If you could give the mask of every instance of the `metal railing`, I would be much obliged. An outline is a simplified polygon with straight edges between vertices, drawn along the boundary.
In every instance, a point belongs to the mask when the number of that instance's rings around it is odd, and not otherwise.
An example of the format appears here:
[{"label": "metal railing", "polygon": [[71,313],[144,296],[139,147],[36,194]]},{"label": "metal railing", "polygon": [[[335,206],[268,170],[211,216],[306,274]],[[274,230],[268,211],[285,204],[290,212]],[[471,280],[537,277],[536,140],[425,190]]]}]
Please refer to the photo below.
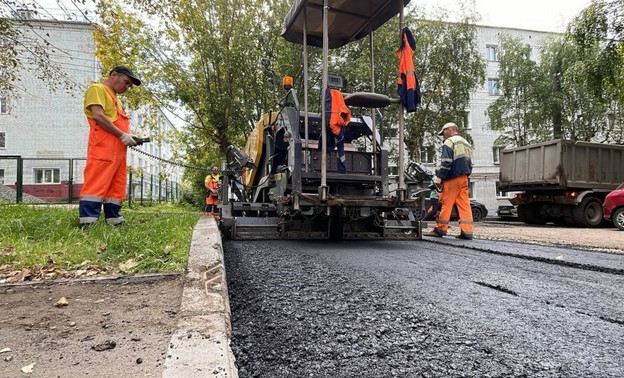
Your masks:
[{"label": "metal railing", "polygon": [[[86,158],[27,158],[17,155],[0,155],[0,202],[57,203],[75,203],[79,201],[80,193],[84,180],[83,175]],[[156,175],[134,170],[129,166],[127,177],[127,196],[128,206],[131,206],[133,201],[146,202],[172,202],[178,200],[181,196],[181,186],[179,182],[170,180],[163,174]]]}]

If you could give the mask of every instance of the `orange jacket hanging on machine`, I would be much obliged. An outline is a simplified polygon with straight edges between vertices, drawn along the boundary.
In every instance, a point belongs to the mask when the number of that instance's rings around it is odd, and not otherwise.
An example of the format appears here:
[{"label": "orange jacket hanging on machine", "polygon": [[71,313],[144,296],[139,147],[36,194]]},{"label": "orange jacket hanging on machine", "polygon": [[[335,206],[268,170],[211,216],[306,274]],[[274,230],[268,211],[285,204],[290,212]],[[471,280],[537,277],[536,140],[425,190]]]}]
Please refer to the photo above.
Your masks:
[{"label": "orange jacket hanging on machine", "polygon": [[349,109],[345,104],[343,95],[339,90],[335,89],[327,88],[325,98],[325,108],[327,121],[332,133],[336,136],[340,134],[342,128],[347,126],[350,122],[351,113]]},{"label": "orange jacket hanging on machine", "polygon": [[401,38],[401,46],[397,51],[397,55],[399,59],[399,73],[397,81],[398,85],[398,93],[400,97],[401,103],[408,112],[416,112],[417,106],[421,101],[420,86],[414,69],[413,58],[413,51],[415,47],[415,40],[410,30],[406,27],[402,29]]}]

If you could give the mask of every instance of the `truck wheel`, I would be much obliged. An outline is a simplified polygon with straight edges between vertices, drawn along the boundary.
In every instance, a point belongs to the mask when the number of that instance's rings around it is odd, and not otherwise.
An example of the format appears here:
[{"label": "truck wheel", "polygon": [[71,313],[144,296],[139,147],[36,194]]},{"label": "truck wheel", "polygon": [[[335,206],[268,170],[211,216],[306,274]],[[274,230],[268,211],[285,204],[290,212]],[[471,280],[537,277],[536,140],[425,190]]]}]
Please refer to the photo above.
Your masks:
[{"label": "truck wheel", "polygon": [[541,216],[540,211],[541,207],[541,203],[532,203],[526,204],[518,205],[518,216],[524,223],[536,225],[542,225],[546,223],[548,219],[544,216]]},{"label": "truck wheel", "polygon": [[624,208],[619,208],[621,209],[616,210],[613,215],[612,217],[613,223],[618,229],[624,231]]},{"label": "truck wheel", "polygon": [[602,204],[598,198],[591,196],[586,196],[581,202],[580,204],[574,207],[572,212],[573,218],[577,226],[583,227],[594,228],[599,227],[602,221],[603,213]]}]

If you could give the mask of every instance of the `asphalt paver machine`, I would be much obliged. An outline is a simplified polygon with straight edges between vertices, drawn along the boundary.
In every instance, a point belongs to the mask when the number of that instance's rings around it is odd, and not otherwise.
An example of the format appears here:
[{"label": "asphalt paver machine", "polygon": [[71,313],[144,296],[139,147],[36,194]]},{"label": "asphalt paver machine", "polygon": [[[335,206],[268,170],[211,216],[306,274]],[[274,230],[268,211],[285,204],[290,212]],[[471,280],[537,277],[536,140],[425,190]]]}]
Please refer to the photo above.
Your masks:
[{"label": "asphalt paver machine", "polygon": [[[226,237],[234,239],[365,239],[400,238],[421,239],[423,226],[419,220],[423,212],[424,197],[416,196],[406,187],[404,174],[403,109],[398,100],[380,94],[364,92],[344,94],[344,102],[351,108],[370,108],[370,115],[353,116],[344,131],[346,173],[338,173],[335,151],[327,151],[326,139],[329,133],[327,114],[324,105],[320,114],[308,113],[308,73],[307,52],[309,46],[322,47],[322,94],[329,87],[341,87],[341,77],[328,74],[328,49],[340,47],[350,42],[369,36],[371,48],[371,87],[374,92],[373,31],[398,15],[397,42],[403,23],[403,10],[410,0],[385,1],[371,0],[300,0],[295,3],[286,17],[282,36],[290,42],[302,44],[304,55],[304,99],[302,108],[294,88],[286,83],[287,92],[279,110],[265,114],[254,129],[244,148],[229,146],[221,189],[221,209],[220,226]],[[396,187],[391,189],[388,174],[388,150],[376,126],[374,112],[386,106],[399,112],[399,175]]]}]

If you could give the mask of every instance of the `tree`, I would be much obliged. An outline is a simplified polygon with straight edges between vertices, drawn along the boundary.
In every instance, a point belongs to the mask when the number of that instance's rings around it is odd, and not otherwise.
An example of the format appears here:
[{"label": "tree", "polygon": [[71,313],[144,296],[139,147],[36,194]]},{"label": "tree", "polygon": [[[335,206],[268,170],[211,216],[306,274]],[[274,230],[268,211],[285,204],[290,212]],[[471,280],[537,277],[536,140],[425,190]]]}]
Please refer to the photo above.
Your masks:
[{"label": "tree", "polygon": [[421,106],[407,122],[409,135],[405,140],[412,157],[419,158],[421,147],[439,143],[437,133],[443,124],[452,121],[458,124],[463,132],[467,125],[466,110],[469,104],[471,93],[485,81],[485,63],[476,43],[476,16],[468,11],[460,23],[449,23],[439,20],[435,21],[419,20],[413,22],[417,46],[415,53],[415,68],[421,82],[422,98]]},{"label": "tree", "polygon": [[504,131],[498,141],[514,146],[556,138],[563,138],[585,141],[624,143],[624,134],[622,126],[624,97],[624,51],[621,39],[614,38],[624,36],[624,4],[615,1],[595,0],[570,23],[565,34],[554,38],[545,39],[540,49],[541,60],[537,66],[528,59],[530,53],[520,44],[502,40],[501,69],[499,78],[504,94],[489,109],[490,125],[493,129]]},{"label": "tree", "polygon": [[[476,28],[473,24],[477,17],[469,11],[461,22],[453,23],[441,21],[445,14],[440,16],[439,20],[421,20],[413,11],[406,15],[405,22],[412,32],[416,40],[414,55],[415,70],[420,82],[422,93],[422,102],[417,111],[405,117],[405,139],[408,155],[414,159],[420,160],[422,147],[439,143],[437,132],[444,123],[454,121],[459,125],[465,126],[467,109],[472,91],[485,80],[485,64],[476,45]],[[377,30],[374,35],[375,69],[375,91],[397,98],[397,74],[398,70],[396,52],[400,44],[398,22],[391,21]],[[346,47],[346,52],[342,52],[343,59],[332,59],[337,63],[337,69],[349,76],[350,90],[370,90],[369,43],[366,39]],[[396,108],[389,108],[385,113],[386,136],[390,125],[396,125],[398,120]]]},{"label": "tree", "polygon": [[532,50],[530,45],[522,43],[519,38],[514,38],[507,34],[501,34],[500,39],[500,48],[499,61],[498,86],[502,94],[488,109],[490,120],[490,128],[502,132],[495,143],[500,146],[521,146],[541,140],[543,125],[547,120],[542,108],[544,95],[548,90],[548,80],[538,68],[537,63],[531,60]]},{"label": "tree", "polygon": [[[96,31],[97,54],[104,66],[111,67],[122,62],[138,69],[146,84],[129,99],[135,105],[155,102],[163,106],[177,105],[186,111],[180,115],[186,122],[183,138],[184,144],[181,154],[189,166],[204,167],[218,163],[229,145],[242,145],[262,113],[273,107],[274,94],[266,81],[266,73],[260,63],[262,57],[272,59],[274,69],[279,72],[296,73],[294,68],[301,59],[300,48],[288,46],[279,36],[281,21],[288,9],[284,1],[239,0],[234,7],[228,0],[207,0],[171,2],[167,0],[136,0],[129,3],[136,11],[128,11],[113,0],[104,0],[98,4],[97,12],[101,20],[101,27]],[[201,188],[204,174],[199,170],[187,170],[187,176]],[[152,21],[143,21],[147,16]]]},{"label": "tree", "polygon": [[593,0],[591,4],[579,14],[569,26],[566,35],[574,44],[578,60],[572,77],[585,84],[585,89],[591,93],[594,106],[590,113],[592,123],[583,125],[583,136],[591,135],[600,141],[624,144],[624,5],[623,1],[607,0]]}]

